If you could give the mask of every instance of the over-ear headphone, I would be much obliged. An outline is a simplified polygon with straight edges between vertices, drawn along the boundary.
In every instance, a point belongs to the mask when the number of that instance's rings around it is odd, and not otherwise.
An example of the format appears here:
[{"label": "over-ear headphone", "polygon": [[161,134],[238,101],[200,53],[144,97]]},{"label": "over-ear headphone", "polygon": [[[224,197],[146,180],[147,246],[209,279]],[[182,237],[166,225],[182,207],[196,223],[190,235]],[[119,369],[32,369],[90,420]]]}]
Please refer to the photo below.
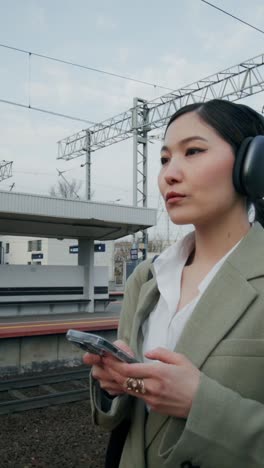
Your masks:
[{"label": "over-ear headphone", "polygon": [[264,135],[258,135],[258,136],[246,138],[242,143],[235,158],[233,173],[233,181],[236,191],[247,196],[252,200],[260,199],[264,197]]}]

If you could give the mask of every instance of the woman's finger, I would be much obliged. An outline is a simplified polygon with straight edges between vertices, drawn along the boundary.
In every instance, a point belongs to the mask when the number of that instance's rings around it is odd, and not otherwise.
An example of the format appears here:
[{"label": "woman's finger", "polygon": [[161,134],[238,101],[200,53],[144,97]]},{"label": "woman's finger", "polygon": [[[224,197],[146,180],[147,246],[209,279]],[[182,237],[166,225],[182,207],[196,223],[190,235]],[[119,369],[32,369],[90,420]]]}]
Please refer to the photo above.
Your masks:
[{"label": "woman's finger", "polygon": [[117,340],[112,343],[123,351],[127,353],[131,356],[134,356],[134,352],[132,350],[124,341],[120,340]]},{"label": "woman's finger", "polygon": [[101,356],[95,354],[89,353],[85,353],[82,358],[84,363],[85,364],[89,366],[98,365],[103,362]]},{"label": "woman's finger", "polygon": [[119,385],[114,382],[104,381],[100,381],[99,383],[101,388],[111,395],[120,395],[125,393],[125,389],[123,388]]},{"label": "woman's finger", "polygon": [[92,365],[91,373],[93,377],[94,378],[98,380],[103,380],[107,381],[107,380],[111,381],[114,380],[108,370],[106,369],[101,365],[94,365],[93,367]]},{"label": "woman's finger", "polygon": [[169,364],[179,365],[184,364],[182,363],[186,361],[186,359],[183,355],[167,349],[162,347],[159,347],[145,353],[145,355],[148,359],[155,360]]},{"label": "woman's finger", "polygon": [[111,357],[107,356],[102,358],[103,364],[105,368],[107,368],[111,375],[115,372],[124,378],[127,377],[136,377],[141,378],[146,377],[150,378],[154,375],[152,374],[157,372],[157,368],[161,364],[156,362],[150,363],[128,364]]}]

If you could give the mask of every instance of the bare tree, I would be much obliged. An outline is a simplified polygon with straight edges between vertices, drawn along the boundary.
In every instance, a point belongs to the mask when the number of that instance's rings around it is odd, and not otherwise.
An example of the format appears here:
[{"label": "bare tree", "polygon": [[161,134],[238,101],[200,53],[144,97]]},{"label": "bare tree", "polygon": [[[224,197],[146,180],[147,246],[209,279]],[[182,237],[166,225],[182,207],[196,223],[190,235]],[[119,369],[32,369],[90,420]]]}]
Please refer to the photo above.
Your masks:
[{"label": "bare tree", "polygon": [[63,180],[58,180],[57,185],[52,186],[50,189],[49,194],[54,197],[61,198],[69,199],[72,198],[80,198],[78,194],[81,188],[82,184],[82,182],[74,179],[68,182],[67,180],[61,179]]},{"label": "bare tree", "polygon": [[122,284],[123,280],[124,263],[130,260],[130,251],[133,243],[124,241],[122,242],[116,242],[115,244],[114,259],[114,272],[116,284]]},{"label": "bare tree", "polygon": [[165,239],[158,235],[157,234],[154,238],[148,241],[148,252],[161,253],[168,245],[168,241],[165,240]]}]

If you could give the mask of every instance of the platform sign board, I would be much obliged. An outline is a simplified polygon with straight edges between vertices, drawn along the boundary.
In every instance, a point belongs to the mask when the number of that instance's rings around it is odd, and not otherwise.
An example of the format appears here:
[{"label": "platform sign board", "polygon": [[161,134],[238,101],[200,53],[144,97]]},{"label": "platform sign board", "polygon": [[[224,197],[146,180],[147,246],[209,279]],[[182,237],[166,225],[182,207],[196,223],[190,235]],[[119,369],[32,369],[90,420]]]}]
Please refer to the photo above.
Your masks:
[{"label": "platform sign board", "polygon": [[[106,250],[106,245],[103,243],[99,243],[101,244],[94,244],[94,252],[105,252]],[[77,254],[79,250],[79,246],[77,245],[71,245],[73,246],[69,246],[69,253],[72,254]]]},{"label": "platform sign board", "polygon": [[44,259],[43,258],[43,253],[32,253],[31,255],[31,259],[34,260]]},{"label": "platform sign board", "polygon": [[99,244],[94,244],[94,251],[97,252],[105,252],[106,248],[106,245],[103,243],[97,243]]},{"label": "platform sign board", "polygon": [[132,261],[138,260],[138,250],[137,248],[133,248],[131,249],[130,250],[130,257]]},{"label": "platform sign board", "polygon": [[72,254],[77,254],[79,250],[79,246],[77,245],[71,245],[73,246],[69,246],[69,253]]}]

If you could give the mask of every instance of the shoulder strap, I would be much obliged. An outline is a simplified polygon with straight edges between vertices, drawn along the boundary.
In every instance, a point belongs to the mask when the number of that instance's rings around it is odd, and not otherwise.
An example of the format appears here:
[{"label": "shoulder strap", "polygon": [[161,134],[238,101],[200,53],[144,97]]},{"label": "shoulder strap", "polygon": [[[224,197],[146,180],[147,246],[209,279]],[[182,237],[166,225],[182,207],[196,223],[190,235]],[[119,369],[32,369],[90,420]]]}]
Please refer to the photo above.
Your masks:
[{"label": "shoulder strap", "polygon": [[[149,281],[153,276],[151,269],[149,269],[148,272],[147,281]],[[153,258],[151,263],[154,263],[156,259],[157,259],[159,255],[155,255]]]}]

